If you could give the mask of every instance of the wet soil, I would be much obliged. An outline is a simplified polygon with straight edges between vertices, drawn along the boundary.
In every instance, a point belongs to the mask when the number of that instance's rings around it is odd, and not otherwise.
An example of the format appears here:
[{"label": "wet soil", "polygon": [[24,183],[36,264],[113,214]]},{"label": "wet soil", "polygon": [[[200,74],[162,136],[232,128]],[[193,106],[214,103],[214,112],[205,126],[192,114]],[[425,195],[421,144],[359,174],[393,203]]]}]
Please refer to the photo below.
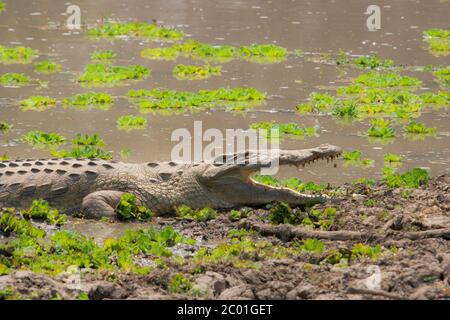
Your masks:
[{"label": "wet soil", "polygon": [[[157,267],[147,276],[125,273],[97,272],[93,270],[82,270],[81,282],[74,284],[70,274],[61,274],[55,277],[17,270],[10,274],[0,277],[0,290],[10,286],[23,296],[39,299],[59,298],[74,299],[82,292],[87,293],[90,299],[403,299],[450,299],[450,174],[434,178],[427,186],[414,189],[407,199],[402,189],[390,189],[380,184],[370,188],[362,185],[342,185],[343,194],[334,205],[338,210],[336,219],[329,231],[315,232],[327,247],[341,250],[350,249],[356,242],[371,246],[379,244],[384,248],[396,248],[395,253],[383,255],[378,259],[363,258],[351,261],[347,266],[325,263],[324,256],[305,252],[280,259],[262,259],[258,257],[245,257],[258,263],[256,268],[235,267],[230,263],[204,264],[202,272],[193,272],[195,267],[192,256],[199,247],[215,247],[220,243],[228,241],[227,235],[232,228],[253,228],[262,231],[254,235],[255,241],[264,240],[276,245],[289,246],[297,239],[294,232],[306,230],[302,227],[286,225],[275,226],[261,220],[267,213],[266,209],[255,209],[248,219],[234,222],[224,213],[216,219],[205,222],[186,221],[169,217],[153,219],[152,224],[157,228],[170,225],[183,234],[198,240],[194,246],[178,246],[173,249],[175,253],[185,257],[185,264],[169,263],[163,267]],[[171,294],[168,290],[169,282],[176,273],[181,273],[192,282],[197,293]],[[139,224],[110,223],[115,230],[144,226]],[[370,285],[371,277],[375,276],[374,270],[379,270],[380,284],[374,287]],[[352,231],[362,235],[352,239],[346,238]],[[368,199],[372,199],[375,204],[368,206]],[[100,222],[85,221],[80,223],[88,224]]]}]

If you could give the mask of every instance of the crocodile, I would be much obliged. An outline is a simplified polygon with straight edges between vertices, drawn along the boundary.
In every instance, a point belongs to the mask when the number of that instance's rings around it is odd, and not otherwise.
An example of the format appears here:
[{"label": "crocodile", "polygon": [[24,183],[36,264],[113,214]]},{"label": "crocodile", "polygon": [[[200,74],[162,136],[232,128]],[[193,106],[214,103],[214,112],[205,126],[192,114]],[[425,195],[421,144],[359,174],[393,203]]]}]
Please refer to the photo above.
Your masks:
[{"label": "crocodile", "polygon": [[34,199],[45,199],[52,206],[67,214],[81,214],[87,218],[97,219],[106,216],[110,218],[116,217],[116,210],[124,193],[135,194],[139,204],[145,206],[157,215],[172,213],[174,209],[183,204],[193,208],[211,207],[217,209],[244,206],[258,206],[277,201],[298,205],[326,201],[328,196],[304,194],[282,187],[273,187],[256,182],[250,176],[268,165],[269,161],[278,160],[279,165],[304,166],[309,163],[321,159],[332,160],[341,154],[341,148],[327,144],[314,148],[298,150],[281,150],[275,155],[260,157],[261,153],[248,151],[220,156],[211,161],[194,163],[150,162],[137,164],[95,159],[74,159],[68,158],[0,161],[0,208],[4,207],[27,208]]}]

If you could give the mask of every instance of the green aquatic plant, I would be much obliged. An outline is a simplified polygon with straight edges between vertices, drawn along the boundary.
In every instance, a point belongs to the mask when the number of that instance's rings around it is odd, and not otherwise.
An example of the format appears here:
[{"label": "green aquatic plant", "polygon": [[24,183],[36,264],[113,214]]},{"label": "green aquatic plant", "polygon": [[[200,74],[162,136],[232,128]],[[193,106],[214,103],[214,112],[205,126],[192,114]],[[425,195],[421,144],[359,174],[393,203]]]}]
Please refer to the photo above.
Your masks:
[{"label": "green aquatic plant", "polygon": [[279,180],[272,176],[268,175],[263,175],[257,174],[252,178],[256,181],[266,185],[279,187],[281,186],[295,190],[299,192],[321,192],[331,187],[325,185],[317,184],[313,182],[309,182],[305,183],[299,179],[295,177],[292,178]]},{"label": "green aquatic plant", "polygon": [[450,52],[450,29],[445,29],[433,28],[424,31],[424,40],[428,43],[429,47],[428,48],[430,52],[436,56],[442,56],[440,55],[447,56]]},{"label": "green aquatic plant", "polygon": [[181,53],[181,51],[176,47],[165,47],[161,48],[147,48],[143,49],[140,53],[141,57],[153,60],[175,60]]},{"label": "green aquatic plant", "polygon": [[136,129],[140,130],[141,129],[145,129],[147,126],[147,119],[141,116],[127,115],[126,116],[122,116],[117,119],[117,126],[119,130],[123,130],[127,131]]},{"label": "green aquatic plant", "polygon": [[114,102],[113,98],[110,94],[97,92],[88,92],[86,93],[78,94],[68,98],[64,98],[63,103],[66,106],[79,108],[96,107],[107,110]]},{"label": "green aquatic plant", "polygon": [[22,136],[21,139],[22,141],[27,143],[32,146],[36,147],[40,147],[57,146],[65,142],[66,139],[61,135],[57,133],[51,133],[45,132],[38,130],[34,130],[36,131],[31,131]]},{"label": "green aquatic plant", "polygon": [[273,224],[288,224],[297,225],[301,223],[305,217],[305,213],[304,213],[299,210],[295,210],[290,207],[287,203],[280,202],[272,206],[270,210],[270,214],[268,216],[268,220]]},{"label": "green aquatic plant", "polygon": [[437,106],[449,106],[450,104],[450,92],[442,91],[441,91],[436,94],[429,92],[420,95],[420,98],[424,104],[429,104]]},{"label": "green aquatic plant", "polygon": [[176,78],[182,80],[199,80],[206,79],[214,75],[221,75],[222,67],[218,66],[214,67],[214,66],[207,65],[202,67],[201,66],[189,65],[179,64],[173,68],[173,73]]},{"label": "green aquatic plant", "polygon": [[0,1],[0,14],[4,9],[5,11],[6,5],[3,1],[2,1]]},{"label": "green aquatic plant", "polygon": [[0,132],[3,133],[4,133],[10,130],[13,126],[13,125],[6,122],[0,121]]},{"label": "green aquatic plant", "polygon": [[398,174],[395,168],[391,167],[384,167],[383,172],[383,180],[386,185],[391,188],[397,188],[401,187],[408,188],[417,188],[422,185],[426,183],[430,180],[430,176],[426,170],[419,168],[414,168],[402,174]]},{"label": "green aquatic plant", "polygon": [[394,66],[394,61],[389,59],[382,61],[378,56],[374,55],[367,55],[369,56],[364,56],[358,57],[353,59],[352,63],[357,66],[363,69],[374,69],[382,67],[383,68],[389,68]]},{"label": "green aquatic plant", "polygon": [[339,100],[334,106],[332,112],[333,115],[338,118],[343,119],[349,119],[356,118],[360,114],[360,110],[357,103],[355,101],[349,100]]},{"label": "green aquatic plant", "polygon": [[1,212],[0,221],[0,230],[4,235],[8,236],[12,234],[19,236],[26,236],[36,238],[42,238],[47,234],[42,230],[33,226],[28,220],[22,219],[16,216],[13,208],[2,208]]},{"label": "green aquatic plant", "polygon": [[308,127],[304,126],[294,123],[286,123],[264,122],[257,123],[250,124],[250,128],[256,130],[262,130],[263,134],[268,138],[270,138],[274,135],[278,137],[282,137],[284,136],[302,139],[306,136],[309,137],[317,136],[320,129],[320,126]]},{"label": "green aquatic plant", "polygon": [[308,212],[308,216],[301,222],[302,225],[317,229],[325,230],[329,230],[335,220],[337,209],[332,207],[328,207],[323,210],[312,209]]},{"label": "green aquatic plant", "polygon": [[53,98],[46,96],[30,96],[30,97],[21,101],[20,100],[21,110],[26,111],[30,110],[37,111],[42,111],[46,110],[51,107],[54,107],[56,104],[56,100]]},{"label": "green aquatic plant", "polygon": [[384,118],[379,118],[375,119],[372,119],[370,123],[371,123],[371,125],[366,134],[370,137],[385,139],[387,138],[391,138],[395,137],[395,131],[391,126],[391,121],[383,119]]},{"label": "green aquatic plant", "polygon": [[352,181],[352,184],[355,185],[361,184],[370,187],[375,186],[376,182],[374,179],[361,178],[357,178]]},{"label": "green aquatic plant", "polygon": [[248,108],[254,103],[262,103],[266,98],[265,94],[253,88],[235,88],[231,89],[225,88],[220,88],[215,90],[201,90],[197,92],[183,92],[172,90],[152,89],[154,90],[131,90],[127,93],[131,103],[137,104],[142,112],[154,109],[176,109],[199,108],[210,108],[223,105],[228,106],[236,103],[240,103]]},{"label": "green aquatic plant", "polygon": [[372,167],[374,164],[374,160],[366,158],[362,158],[362,152],[357,150],[352,150],[354,151],[345,151],[343,152],[344,166],[355,166],[368,167]]},{"label": "green aquatic plant", "polygon": [[406,134],[414,134],[427,135],[431,135],[436,133],[436,128],[431,128],[426,126],[425,124],[414,121],[410,121],[408,124],[403,127],[404,130]]},{"label": "green aquatic plant", "polygon": [[77,146],[96,146],[98,147],[105,146],[105,142],[104,141],[98,134],[88,135],[87,134],[83,135],[78,133],[74,139],[72,141],[72,145]]},{"label": "green aquatic plant", "polygon": [[[444,86],[449,87],[450,85],[450,66],[448,66],[445,68],[439,69],[433,72],[433,73]],[[447,98],[448,100],[448,95]]]},{"label": "green aquatic plant", "polygon": [[369,55],[365,56],[355,57],[351,57],[347,54],[345,52],[341,52],[338,56],[336,60],[336,65],[352,65],[364,69],[390,68],[394,66],[393,60],[388,59],[384,61],[374,54]]},{"label": "green aquatic plant", "polygon": [[114,38],[126,36],[130,37],[154,40],[162,41],[166,40],[168,41],[179,40],[183,38],[184,34],[182,31],[172,28],[161,27],[156,25],[143,22],[131,22],[127,23],[115,22],[108,22],[96,27],[90,27],[87,32],[88,36],[95,38]]},{"label": "green aquatic plant", "polygon": [[55,62],[53,62],[49,60],[44,60],[42,61],[37,62],[34,64],[35,70],[36,72],[42,74],[51,74],[59,72],[62,70],[62,65]]},{"label": "green aquatic plant", "polygon": [[128,158],[130,155],[131,151],[127,148],[122,148],[120,151],[121,158],[124,159]]},{"label": "green aquatic plant", "polygon": [[406,76],[402,76],[396,73],[380,73],[372,71],[361,75],[355,79],[355,84],[359,84],[367,87],[378,88],[403,87],[415,87],[420,86],[422,82],[415,78]]},{"label": "green aquatic plant", "polygon": [[132,194],[128,193],[124,193],[121,197],[118,207],[116,209],[117,215],[120,220],[134,220],[145,221],[150,219],[155,215],[152,211],[148,209],[144,206],[136,204],[138,201],[136,196]]},{"label": "green aquatic plant", "polygon": [[12,254],[7,256],[0,256],[0,263],[8,269],[15,269],[30,270],[37,273],[56,275],[74,268],[99,270],[131,272],[139,274],[149,274],[150,268],[141,266],[136,262],[135,258],[148,256],[164,258],[168,258],[173,255],[169,248],[179,243],[194,244],[193,240],[182,236],[170,227],[166,227],[158,232],[152,228],[141,230],[128,230],[119,239],[106,239],[102,247],[93,240],[75,232],[67,231],[56,231],[49,237],[44,239],[45,232],[32,226],[29,221],[14,217],[9,211],[0,216],[0,230],[7,236],[12,233],[16,234],[16,238],[8,241],[5,248],[3,244],[1,249],[7,249]]},{"label": "green aquatic plant", "polygon": [[335,103],[335,98],[331,95],[326,93],[312,92],[309,97],[309,102],[304,104],[300,104],[296,106],[297,111],[304,113],[326,112],[326,111],[330,110]]},{"label": "green aquatic plant", "polygon": [[114,58],[115,60],[116,54],[111,50],[97,50],[93,52],[90,59],[96,62],[111,63]]},{"label": "green aquatic plant", "polygon": [[238,52],[241,58],[251,61],[262,63],[273,63],[282,61],[286,59],[288,53],[287,49],[273,44],[259,45],[261,44],[253,44],[248,46],[243,46],[239,48]]},{"label": "green aquatic plant", "polygon": [[151,70],[141,65],[119,66],[113,66],[102,63],[97,63],[93,64],[88,64],[85,68],[83,74],[78,78],[78,82],[83,85],[90,86],[113,86],[122,84],[127,81],[133,80],[137,81],[145,79],[150,75]]},{"label": "green aquatic plant", "polygon": [[355,150],[351,151],[344,151],[342,155],[343,155],[343,159],[347,161],[356,161],[354,162],[360,161],[362,156],[362,152],[358,150]]},{"label": "green aquatic plant", "polygon": [[182,274],[181,273],[177,273],[177,274],[173,276],[169,282],[168,289],[169,292],[173,294],[185,294],[189,292],[193,289],[193,285],[191,281]]},{"label": "green aquatic plant", "polygon": [[390,164],[401,163],[403,159],[403,157],[399,155],[392,153],[386,153],[384,156],[384,163],[386,164]]},{"label": "green aquatic plant", "polygon": [[22,86],[30,83],[31,82],[31,78],[24,74],[18,73],[6,73],[0,76],[0,84],[3,86]]},{"label": "green aquatic plant", "polygon": [[66,216],[59,214],[58,210],[49,208],[49,203],[45,200],[40,199],[36,200],[33,200],[31,207],[29,209],[21,211],[21,215],[28,220],[33,219],[40,220],[44,220],[53,225],[60,226],[64,224],[66,220]]},{"label": "green aquatic plant", "polygon": [[20,46],[10,47],[0,46],[0,63],[7,64],[27,64],[31,63],[33,59],[37,56],[37,51],[31,48],[27,47]]},{"label": "green aquatic plant", "polygon": [[69,150],[52,150],[51,154],[56,157],[65,158],[77,158],[96,159],[111,160],[112,156],[111,152],[105,151],[99,147],[95,146],[87,145],[83,145],[79,146],[74,146]]},{"label": "green aquatic plant", "polygon": [[307,238],[302,241],[301,250],[317,253],[319,254],[323,252],[325,248],[325,246],[323,242],[321,240],[313,238]]},{"label": "green aquatic plant", "polygon": [[181,54],[187,57],[191,57],[195,59],[201,59],[207,61],[215,61],[226,62],[231,60],[237,57],[238,53],[238,49],[235,47],[227,45],[212,45],[203,43],[193,40],[188,40],[182,44],[178,44],[171,47],[176,50]]},{"label": "green aquatic plant", "polygon": [[231,264],[236,268],[260,268],[264,260],[271,259],[281,259],[290,256],[298,255],[298,250],[275,245],[267,241],[255,241],[250,238],[250,234],[245,234],[241,235],[241,232],[233,232],[233,236],[230,231],[229,242],[219,243],[214,249],[202,248],[198,250],[194,257],[194,262],[200,266],[207,264],[217,264],[221,265],[226,264]]},{"label": "green aquatic plant", "polygon": [[177,216],[181,218],[186,219],[197,221],[203,221],[203,222],[214,219],[218,217],[217,211],[211,208],[207,207],[200,210],[195,210],[186,205],[182,205],[177,208]]},{"label": "green aquatic plant", "polygon": [[237,210],[232,210],[229,212],[229,216],[230,220],[234,221],[238,221],[241,219],[246,218],[251,214],[251,210],[244,208],[245,209]]},{"label": "green aquatic plant", "polygon": [[373,260],[378,260],[381,254],[381,248],[380,244],[378,244],[374,246],[365,245],[361,243],[358,243],[353,246],[351,253],[357,258],[367,257]]}]

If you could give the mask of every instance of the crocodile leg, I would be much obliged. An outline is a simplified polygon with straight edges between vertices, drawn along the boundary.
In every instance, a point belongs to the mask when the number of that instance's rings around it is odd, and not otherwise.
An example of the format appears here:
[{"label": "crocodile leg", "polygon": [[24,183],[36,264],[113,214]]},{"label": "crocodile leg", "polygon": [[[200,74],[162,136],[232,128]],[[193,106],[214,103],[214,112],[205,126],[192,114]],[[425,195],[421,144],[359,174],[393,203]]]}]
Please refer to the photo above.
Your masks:
[{"label": "crocodile leg", "polygon": [[104,190],[100,191],[94,192],[83,198],[81,211],[83,215],[87,218],[94,219],[98,219],[104,216],[112,218],[116,218],[116,209],[124,192],[108,190]]}]

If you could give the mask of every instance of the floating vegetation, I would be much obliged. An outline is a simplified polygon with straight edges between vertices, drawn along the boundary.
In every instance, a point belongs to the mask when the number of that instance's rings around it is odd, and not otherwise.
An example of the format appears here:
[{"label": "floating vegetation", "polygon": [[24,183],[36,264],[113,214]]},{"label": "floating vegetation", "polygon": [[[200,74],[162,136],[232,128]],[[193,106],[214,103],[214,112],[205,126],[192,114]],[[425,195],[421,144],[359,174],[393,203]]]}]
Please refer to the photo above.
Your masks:
[{"label": "floating vegetation", "polygon": [[2,1],[0,1],[0,14],[4,9],[5,11],[6,5],[3,1]]},{"label": "floating vegetation", "polygon": [[428,48],[431,53],[436,56],[442,56],[440,55],[447,56],[450,52],[450,29],[442,29],[435,28],[424,31],[424,40],[428,43],[429,47]]},{"label": "floating vegetation", "polygon": [[145,79],[149,76],[151,71],[147,68],[143,66],[138,65],[122,66],[113,66],[100,63],[95,64],[89,64],[85,67],[84,72],[78,79],[78,82],[83,85],[90,86],[111,86],[123,84],[124,82],[132,80],[141,80]]},{"label": "floating vegetation", "polygon": [[27,64],[31,63],[33,59],[37,56],[37,51],[31,48],[22,46],[10,47],[0,46],[0,63],[7,64]]},{"label": "floating vegetation", "polygon": [[6,73],[0,76],[0,84],[3,86],[21,86],[29,84],[31,80],[27,75],[19,73]]},{"label": "floating vegetation", "polygon": [[105,146],[105,142],[104,141],[98,134],[88,135],[77,134],[75,138],[72,141],[72,145],[77,146],[96,146],[98,147]]},{"label": "floating vegetation", "polygon": [[138,201],[136,196],[132,194],[128,193],[124,193],[121,197],[120,202],[116,210],[118,218],[121,220],[131,220],[146,221],[150,219],[154,216],[153,212],[144,206],[136,204]]},{"label": "floating vegetation", "polygon": [[204,248],[199,249],[194,257],[194,261],[201,266],[205,264],[231,264],[236,268],[260,268],[265,259],[279,259],[288,257],[290,255],[298,255],[298,250],[282,246],[278,246],[266,241],[256,241],[252,240],[247,232],[242,232],[231,230],[228,236],[230,238],[229,242],[218,244],[214,249]]},{"label": "floating vegetation", "polygon": [[109,160],[113,158],[111,152],[106,151],[96,146],[87,145],[79,146],[74,145],[70,150],[52,150],[51,154],[56,157],[65,158],[75,158],[98,159]]},{"label": "floating vegetation", "polygon": [[46,96],[30,96],[30,97],[21,101],[20,100],[21,110],[24,111],[32,110],[35,111],[43,111],[49,109],[47,108],[54,107],[56,104],[56,100],[50,97]]},{"label": "floating vegetation", "polygon": [[89,135],[85,135],[77,134],[75,138],[71,142],[73,147],[69,150],[51,150],[52,155],[57,157],[64,158],[69,158],[67,157],[76,158],[98,159],[109,160],[113,158],[111,152],[104,151],[101,147],[105,146],[104,140],[100,138],[97,134]]},{"label": "floating vegetation", "polygon": [[[432,73],[438,78],[439,82],[443,84],[444,86],[449,87],[450,85],[450,68],[448,65],[448,67],[440,69],[437,70]],[[449,93],[447,91],[447,100],[449,99],[448,97]]]},{"label": "floating vegetation", "polygon": [[355,83],[366,87],[375,88],[380,88],[403,87],[415,87],[420,86],[422,82],[416,78],[405,76],[400,75],[396,73],[380,73],[372,71],[367,73],[366,73],[359,76],[355,79]]},{"label": "floating vegetation", "polygon": [[318,136],[318,132],[320,131],[320,126],[308,127],[294,123],[286,123],[264,122],[257,123],[250,124],[250,128],[256,130],[262,130],[266,138],[270,138],[274,136],[279,137],[287,137],[299,139],[303,139],[305,137],[311,137]]},{"label": "floating vegetation", "polygon": [[147,126],[147,120],[143,117],[141,116],[127,115],[126,116],[122,116],[117,119],[117,126],[119,130],[123,130],[128,131],[136,129],[140,130],[141,129],[145,129]]},{"label": "floating vegetation", "polygon": [[214,75],[221,75],[222,67],[218,66],[214,67],[215,66],[206,65],[202,67],[200,66],[179,64],[173,68],[173,73],[176,78],[180,80],[201,80],[209,78]]},{"label": "floating vegetation", "polygon": [[311,193],[318,192],[322,192],[332,187],[325,185],[321,184],[317,184],[313,182],[309,182],[305,183],[299,179],[295,177],[289,179],[285,179],[279,180],[272,176],[268,175],[264,175],[256,174],[253,179],[256,181],[266,185],[277,187],[285,187],[302,193],[305,192]]},{"label": "floating vegetation", "polygon": [[180,52],[178,48],[174,47],[170,47],[166,48],[147,48],[142,50],[141,52],[141,56],[148,59],[155,60],[175,60],[180,54]]},{"label": "floating vegetation", "polygon": [[[380,73],[372,71],[355,78],[352,84],[337,89],[337,98],[325,93],[326,94],[314,92],[310,95],[308,103],[297,105],[297,110],[302,113],[330,113],[340,120],[346,121],[356,119],[360,120],[367,117],[394,116],[398,118],[406,119],[420,116],[422,110],[424,106],[424,100],[418,95],[411,92],[421,83],[418,79],[410,77],[406,77],[393,73]],[[440,94],[436,97],[430,93],[427,96],[430,102],[433,99],[440,103],[447,99],[446,94]]]},{"label": "floating vegetation", "polygon": [[6,122],[0,121],[0,132],[3,133],[4,133],[10,130],[13,126],[13,125]]},{"label": "floating vegetation", "polygon": [[21,137],[22,141],[27,143],[31,146],[39,148],[43,148],[51,146],[57,146],[65,142],[67,140],[63,136],[57,133],[52,133],[35,130],[36,131],[31,131]]},{"label": "floating vegetation", "polygon": [[111,50],[105,50],[103,51],[99,50],[95,50],[91,56],[91,60],[92,60],[95,62],[107,63],[111,63],[112,61],[116,56],[116,54]]},{"label": "floating vegetation", "polygon": [[356,118],[359,116],[360,112],[360,108],[358,108],[357,102],[352,100],[340,100],[335,103],[335,104],[332,111],[333,116],[334,116],[341,119],[351,119]]},{"label": "floating vegetation", "polygon": [[234,88],[232,89],[224,88],[213,90],[201,90],[197,92],[183,92],[172,90],[152,89],[154,90],[131,90],[127,93],[131,103],[137,105],[141,112],[157,109],[176,109],[199,108],[213,108],[219,106],[235,107],[237,105],[242,109],[246,109],[252,107],[253,105],[262,103],[266,98],[265,94],[253,88]]},{"label": "floating vegetation", "polygon": [[112,96],[106,93],[96,92],[88,92],[86,93],[78,94],[74,96],[68,98],[64,98],[63,102],[65,106],[71,107],[75,107],[78,109],[87,109],[91,107],[97,108],[103,110],[108,110],[114,102]]},{"label": "floating vegetation", "polygon": [[391,126],[391,121],[383,119],[384,118],[380,118],[376,119],[372,119],[370,123],[371,123],[371,125],[366,134],[370,137],[383,139],[394,138],[395,136],[395,131]]},{"label": "floating vegetation", "polygon": [[424,104],[429,104],[437,106],[446,106],[446,107],[450,105],[450,92],[442,91],[441,91],[436,94],[429,92],[420,95],[420,98]]},{"label": "floating vegetation", "polygon": [[394,165],[399,164],[403,161],[403,157],[399,155],[392,153],[386,153],[384,156],[384,161],[385,165]]},{"label": "floating vegetation", "polygon": [[215,61],[226,62],[238,57],[238,49],[235,47],[227,45],[212,45],[203,43],[193,40],[189,40],[182,44],[174,45],[174,46],[179,52],[185,56],[189,57],[189,56],[195,59],[202,59],[208,61]]},{"label": "floating vegetation", "polygon": [[218,215],[216,210],[207,207],[200,210],[195,210],[185,205],[181,205],[183,206],[178,207],[176,211],[177,211],[177,216],[181,218],[186,219],[197,221],[197,222],[202,221],[204,222],[210,220],[215,219]]},{"label": "floating vegetation", "polygon": [[343,151],[344,166],[368,167],[372,167],[374,164],[374,160],[366,158],[362,158],[362,152],[358,150],[355,150],[351,151]]},{"label": "floating vegetation", "polygon": [[249,46],[244,46],[239,48],[239,54],[242,59],[248,60],[260,63],[275,63],[280,62],[286,59],[288,52],[285,48],[273,44],[261,45],[257,44],[253,44]]},{"label": "floating vegetation", "polygon": [[390,68],[394,66],[394,61],[389,59],[385,60],[384,61],[374,54],[365,56],[357,57],[351,57],[343,52],[338,57],[336,60],[336,65],[352,65],[364,69]]},{"label": "floating vegetation", "polygon": [[179,40],[183,38],[185,34],[181,31],[173,28],[160,27],[156,25],[143,22],[128,23],[114,22],[108,22],[96,27],[88,28],[87,34],[91,37],[96,38],[112,38],[129,37],[147,39],[158,41],[168,41]]},{"label": "floating vegetation", "polygon": [[406,133],[417,134],[431,134],[436,133],[436,128],[428,128],[425,124],[416,122],[414,121],[410,121],[405,127],[404,125],[404,129]]},{"label": "floating vegetation", "polygon": [[128,230],[118,239],[106,239],[101,247],[93,240],[73,231],[56,231],[47,237],[45,232],[32,226],[29,221],[14,216],[14,211],[4,211],[0,219],[0,230],[7,236],[14,234],[16,239],[0,246],[1,250],[8,250],[11,254],[0,256],[0,264],[7,270],[15,269],[30,270],[36,273],[42,273],[52,275],[57,275],[72,268],[101,270],[131,272],[139,274],[146,274],[150,273],[150,268],[139,265],[135,259],[140,257],[149,256],[167,259],[174,255],[169,248],[179,243],[191,245],[196,241],[183,237],[171,227],[166,227],[158,231],[152,228],[141,230]]},{"label": "floating vegetation", "polygon": [[392,188],[397,188],[401,187],[406,188],[417,188],[422,185],[426,183],[430,180],[430,176],[426,170],[419,168],[415,168],[402,174],[397,173],[395,168],[386,166],[383,170],[383,180],[386,185]]},{"label": "floating vegetation", "polygon": [[157,60],[174,60],[180,56],[193,58],[211,62],[227,62],[236,59],[241,59],[261,63],[277,63],[286,59],[288,52],[285,48],[271,44],[253,44],[248,46],[236,47],[228,45],[212,45],[203,43],[193,40],[188,40],[181,44],[176,44],[171,47],[161,48],[148,48],[141,51],[141,56],[145,58]]},{"label": "floating vegetation", "polygon": [[21,215],[28,220],[32,219],[37,220],[44,220],[53,225],[61,226],[65,223],[66,219],[66,215],[60,215],[58,210],[49,208],[49,203],[45,200],[40,199],[36,200],[33,200],[31,207],[29,209],[21,211]]},{"label": "floating vegetation", "polygon": [[422,140],[427,136],[432,136],[436,134],[436,128],[431,128],[426,126],[425,124],[413,121],[410,121],[408,124],[403,127],[406,137],[407,137],[413,140]]},{"label": "floating vegetation", "polygon": [[332,95],[325,93],[314,92],[312,93],[311,93],[309,98],[310,102],[305,104],[301,104],[297,106],[296,107],[297,110],[302,113],[315,113],[324,112],[330,109],[335,103],[335,99]]},{"label": "floating vegetation", "polygon": [[51,74],[59,72],[63,69],[62,68],[61,64],[56,63],[49,60],[45,60],[43,61],[37,62],[34,64],[36,72],[42,74]]}]

